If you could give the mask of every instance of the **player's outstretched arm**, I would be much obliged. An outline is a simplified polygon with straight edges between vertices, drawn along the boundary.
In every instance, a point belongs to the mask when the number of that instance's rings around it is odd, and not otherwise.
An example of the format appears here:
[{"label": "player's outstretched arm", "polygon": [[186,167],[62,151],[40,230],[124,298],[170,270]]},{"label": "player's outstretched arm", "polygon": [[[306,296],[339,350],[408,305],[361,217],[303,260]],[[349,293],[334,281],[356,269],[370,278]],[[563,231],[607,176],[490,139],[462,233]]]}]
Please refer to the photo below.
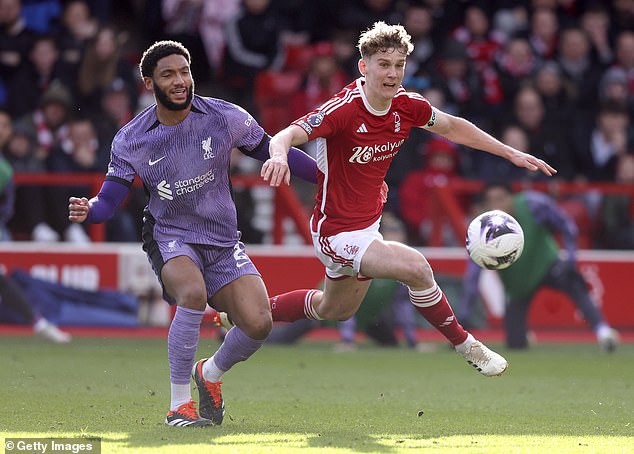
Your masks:
[{"label": "player's outstretched arm", "polygon": [[112,217],[129,192],[129,186],[115,181],[105,180],[98,194],[89,200],[84,197],[69,197],[69,221],[79,223],[87,222],[92,223],[101,223],[106,221]]},{"label": "player's outstretched arm", "polygon": [[[317,181],[317,168],[315,159],[310,156],[298,148],[291,147],[288,153],[288,164],[291,174],[316,185]],[[265,162],[270,158],[270,154],[269,150],[271,137],[265,134],[260,144],[254,149],[250,151],[240,149],[244,154],[260,161]]]},{"label": "player's outstretched arm", "polygon": [[290,177],[291,175],[288,163],[288,154],[290,148],[304,143],[308,140],[308,136],[302,128],[291,124],[290,126],[279,132],[271,139],[269,147],[270,158],[262,165],[261,175],[264,180],[269,182],[270,186],[276,187],[283,183],[290,184]]},{"label": "player's outstretched arm", "polygon": [[434,114],[433,121],[428,122],[423,128],[443,136],[456,143],[497,155],[510,161],[517,166],[525,168],[532,171],[540,171],[549,176],[555,175],[558,171],[544,161],[529,154],[516,149],[501,142],[462,117],[456,117],[434,108]]}]

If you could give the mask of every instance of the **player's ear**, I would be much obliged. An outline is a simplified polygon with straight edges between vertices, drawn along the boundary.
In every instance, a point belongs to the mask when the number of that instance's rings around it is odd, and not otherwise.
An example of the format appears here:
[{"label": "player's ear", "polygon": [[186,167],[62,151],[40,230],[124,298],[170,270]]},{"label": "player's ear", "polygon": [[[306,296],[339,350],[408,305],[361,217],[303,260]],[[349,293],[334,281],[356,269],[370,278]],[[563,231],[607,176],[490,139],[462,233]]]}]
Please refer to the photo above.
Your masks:
[{"label": "player's ear", "polygon": [[362,76],[365,76],[366,74],[366,69],[367,69],[365,60],[362,57],[358,62],[358,69]]},{"label": "player's ear", "polygon": [[144,85],[147,90],[152,90],[153,88],[153,81],[151,77],[143,77],[143,81]]}]

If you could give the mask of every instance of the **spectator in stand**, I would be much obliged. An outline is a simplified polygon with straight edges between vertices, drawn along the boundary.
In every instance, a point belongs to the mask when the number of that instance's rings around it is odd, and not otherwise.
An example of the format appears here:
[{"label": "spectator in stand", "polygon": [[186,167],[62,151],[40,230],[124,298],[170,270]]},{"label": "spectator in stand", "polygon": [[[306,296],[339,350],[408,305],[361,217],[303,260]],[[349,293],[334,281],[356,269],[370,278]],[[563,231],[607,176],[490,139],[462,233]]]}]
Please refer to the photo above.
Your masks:
[{"label": "spectator in stand", "polygon": [[530,28],[528,12],[526,2],[519,1],[510,3],[505,2],[505,4],[496,9],[493,15],[493,24],[494,28],[502,33],[507,37],[528,33]]},{"label": "spectator in stand", "polygon": [[464,44],[450,38],[444,45],[437,61],[437,66],[432,74],[431,85],[442,90],[448,110],[456,115],[472,119],[480,112],[485,111],[482,95],[482,85],[478,75],[470,66],[467,52]]},{"label": "spectator in stand", "polygon": [[521,86],[531,79],[537,69],[539,62],[526,38],[519,36],[510,39],[498,55],[497,62],[497,69],[505,99],[510,100],[514,99]]},{"label": "spectator in stand", "polygon": [[[55,241],[59,236],[45,221],[47,206],[45,195],[45,188],[39,185],[22,185],[16,188],[14,208],[14,213],[8,223],[8,227],[15,239],[21,234],[36,241]],[[10,115],[5,111],[0,111],[0,125],[6,125],[0,128],[5,133],[0,133],[0,145],[4,155],[15,173],[39,173],[45,171],[44,161],[37,156],[37,142],[34,130],[18,123],[12,127]]]},{"label": "spectator in stand", "polygon": [[52,82],[47,90],[40,99],[39,108],[33,112],[17,120],[21,125],[30,130],[31,134],[35,136],[37,141],[37,157],[41,159],[46,159],[53,148],[61,144],[68,136],[68,128],[67,124],[73,104],[73,100],[70,91],[60,82],[56,80]]},{"label": "spectator in stand", "polygon": [[565,124],[574,115],[573,106],[573,98],[572,89],[568,83],[563,78],[559,65],[553,60],[543,62],[539,67],[536,72],[533,79],[535,88],[541,97],[545,111],[545,121],[549,123],[560,125]]},{"label": "spectator in stand", "polygon": [[610,17],[606,7],[598,3],[593,3],[585,10],[580,19],[581,28],[585,31],[590,41],[592,49],[593,60],[600,62],[601,65],[606,66],[612,63],[614,56],[612,45],[612,38],[610,28]]},{"label": "spectator in stand", "polygon": [[17,118],[32,112],[37,108],[41,98],[53,81],[57,79],[67,86],[74,82],[69,77],[69,72],[59,60],[59,52],[56,41],[52,35],[36,37],[28,55],[26,62],[9,85],[9,108],[13,115]]},{"label": "spectator in stand", "polygon": [[349,81],[347,75],[338,67],[334,52],[334,46],[329,42],[320,42],[312,46],[312,57],[309,71],[304,78],[300,89],[293,98],[292,102],[293,118],[299,117],[304,112],[314,109],[330,98],[332,94],[339,87],[346,84]]},{"label": "spectator in stand", "polygon": [[627,80],[629,91],[631,96],[634,96],[634,31],[629,30],[625,30],[618,35],[616,41],[616,54],[615,67],[621,68],[627,76]]},{"label": "spectator in stand", "polygon": [[604,67],[599,62],[593,61],[591,50],[592,50],[589,39],[585,32],[579,28],[569,28],[561,31],[559,50],[558,62],[562,70],[564,79],[568,81],[574,89],[575,103],[576,108],[588,111],[592,111],[596,108],[597,102],[597,89]]},{"label": "spectator in stand", "polygon": [[106,90],[110,87],[115,80],[123,82],[128,93],[133,110],[136,110],[138,98],[137,82],[134,66],[122,57],[121,52],[122,46],[126,39],[126,33],[121,33],[111,26],[104,26],[99,28],[95,36],[88,41],[80,62],[78,77],[79,104],[88,111],[98,110],[101,104],[101,98]]},{"label": "spectator in stand", "polygon": [[197,0],[163,0],[161,6],[164,25],[164,38],[173,40],[183,43],[189,50],[192,56],[192,72],[197,75],[197,82],[203,87],[211,78],[213,73],[220,70],[225,43],[225,28],[227,21],[238,13],[239,0],[215,0],[211,1]]},{"label": "spectator in stand", "polygon": [[493,64],[496,55],[501,49],[505,40],[505,36],[497,30],[490,27],[489,17],[485,9],[477,4],[473,4],[467,7],[464,13],[464,25],[459,27],[452,33],[452,37],[465,45],[468,56],[479,73]]},{"label": "spectator in stand", "polygon": [[[501,50],[506,38],[503,33],[491,28],[489,18],[484,8],[474,4],[466,8],[464,15],[464,25],[458,28],[452,33],[452,37],[465,45],[467,55],[481,81],[482,87],[482,99],[488,106],[499,106],[503,101],[505,96],[499,75],[494,66],[495,58]],[[480,121],[485,120],[488,114],[492,114],[496,111],[489,109]]]},{"label": "spectator in stand", "polygon": [[[208,61],[211,66],[212,74],[212,78],[219,78],[223,65],[224,57],[226,50],[226,27],[229,20],[237,14],[240,6],[240,0],[204,0],[203,7],[199,28]],[[173,0],[163,0],[163,6],[173,2]],[[180,0],[175,0],[178,4]]]},{"label": "spectator in stand", "polygon": [[29,29],[21,15],[21,0],[0,0],[0,79],[6,84],[10,83],[25,63],[27,54],[31,48],[35,36],[33,31]]},{"label": "spectator in stand", "polygon": [[357,63],[358,61],[356,47],[356,42],[357,36],[355,31],[339,29],[333,32],[332,38],[331,42],[333,46],[333,51],[338,67],[344,71],[348,80],[353,80],[358,75]]},{"label": "spectator in stand", "polygon": [[621,101],[607,101],[599,107],[594,125],[582,125],[574,130],[573,145],[577,179],[584,181],[614,181],[615,177],[616,164],[620,156],[624,155],[634,142],[630,128],[630,120],[626,105]]},{"label": "spectator in stand", "polygon": [[444,39],[447,32],[456,28],[462,24],[462,12],[463,6],[458,2],[446,0],[425,0],[425,4],[430,10],[433,19],[434,27],[434,34],[438,42]]},{"label": "spectator in stand", "polygon": [[[529,139],[529,147],[527,152],[542,159],[547,159],[558,169],[557,178],[567,179],[573,178],[574,170],[567,133],[564,126],[560,124],[555,124],[547,120],[543,102],[538,92],[532,86],[525,86],[519,90],[515,98],[513,115],[515,123],[525,132]],[[530,178],[539,178],[539,176],[530,174]]]},{"label": "spectator in stand", "polygon": [[335,5],[339,13],[336,16],[337,26],[345,29],[360,30],[364,30],[371,27],[377,21],[382,20],[391,23],[402,23],[403,17],[398,8],[396,0],[360,0],[358,1],[352,1],[340,2]]},{"label": "spectator in stand", "polygon": [[[411,244],[416,245],[428,245],[433,223],[438,217],[442,210],[438,209],[434,211],[434,200],[430,188],[437,185],[443,186],[450,184],[451,180],[459,176],[459,168],[458,145],[440,137],[434,137],[425,144],[423,158],[424,164],[421,169],[412,171],[407,175],[398,189],[400,212],[400,217],[405,221]],[[445,245],[451,245],[455,243],[455,239],[450,228],[443,228],[443,232],[447,234],[443,239]]]},{"label": "spectator in stand", "polygon": [[634,30],[634,9],[631,4],[631,0],[617,0],[610,2],[612,9],[611,22],[615,30]]},{"label": "spectator in stand", "polygon": [[[601,248],[614,249],[626,249],[630,250],[634,249],[634,197],[630,194],[611,194],[603,196],[602,201],[600,215],[601,225],[600,224],[597,246]],[[619,156],[616,165],[616,171],[615,182],[625,186],[634,187],[634,154],[629,152]]]},{"label": "spectator in stand", "polygon": [[258,71],[269,69],[281,69],[284,59],[284,53],[280,38],[282,31],[282,20],[276,13],[271,4],[271,0],[243,0],[240,12],[227,23],[227,52],[225,56],[224,83],[229,92],[228,100],[237,103],[248,111],[254,111],[252,92],[254,88],[254,81]]},{"label": "spectator in stand", "polygon": [[602,103],[610,101],[622,102],[626,104],[628,112],[631,118],[634,118],[634,93],[630,92],[628,85],[628,76],[623,68],[615,66],[607,70],[602,76],[599,87],[599,102]]},{"label": "spectator in stand", "polygon": [[409,57],[405,70],[405,80],[404,85],[408,85],[408,81],[417,73],[428,69],[431,64],[432,58],[437,51],[438,44],[432,38],[432,31],[434,26],[430,9],[423,4],[411,3],[405,11],[403,25],[411,36],[414,46],[414,50]]},{"label": "spectator in stand", "polygon": [[542,7],[533,11],[531,19],[531,26],[528,40],[532,49],[534,54],[541,60],[550,60],[556,57],[558,45],[558,37],[559,25],[556,13],[553,9]]},{"label": "spectator in stand", "polygon": [[[101,174],[105,172],[109,158],[108,149],[100,149],[96,129],[90,120],[86,118],[75,118],[68,123],[68,138],[54,148],[47,160],[47,170],[54,173],[97,172]],[[66,241],[78,243],[88,243],[90,239],[81,224],[71,223],[67,218],[66,208],[69,198],[72,194],[90,195],[91,188],[84,186],[56,186],[48,189],[50,209],[49,213],[49,223]],[[131,241],[137,236],[132,226],[132,232],[127,233]]]},{"label": "spectator in stand", "polygon": [[[68,67],[72,74],[73,79],[77,81],[80,61],[87,42],[95,36],[99,27],[99,23],[91,14],[88,4],[83,0],[70,0],[64,7],[58,39],[60,50],[60,57],[63,63]],[[68,88],[72,90],[74,96],[77,94],[74,86]]]},{"label": "spectator in stand", "polygon": [[[486,181],[493,181],[497,179],[503,174],[508,181],[517,181],[530,179],[532,175],[514,166],[508,164],[504,161],[497,159],[492,159],[487,155],[478,157],[474,176],[478,179]],[[512,147],[521,150],[530,150],[530,142],[528,134],[520,126],[511,123],[503,127],[500,134],[500,140]]]}]

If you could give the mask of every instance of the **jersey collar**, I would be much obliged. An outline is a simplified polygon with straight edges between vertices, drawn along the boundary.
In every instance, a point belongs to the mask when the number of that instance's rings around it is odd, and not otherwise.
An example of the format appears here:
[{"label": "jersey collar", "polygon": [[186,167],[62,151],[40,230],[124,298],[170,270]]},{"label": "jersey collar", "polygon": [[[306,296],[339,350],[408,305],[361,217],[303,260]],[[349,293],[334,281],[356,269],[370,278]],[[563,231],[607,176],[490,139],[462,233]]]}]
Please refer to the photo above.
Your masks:
[{"label": "jersey collar", "polygon": [[366,108],[370,113],[376,116],[383,116],[387,114],[391,107],[391,103],[388,108],[382,111],[377,110],[372,107],[368,101],[364,90],[363,89],[363,85],[365,82],[365,77],[359,77],[356,81],[357,89],[358,87],[361,97]]}]

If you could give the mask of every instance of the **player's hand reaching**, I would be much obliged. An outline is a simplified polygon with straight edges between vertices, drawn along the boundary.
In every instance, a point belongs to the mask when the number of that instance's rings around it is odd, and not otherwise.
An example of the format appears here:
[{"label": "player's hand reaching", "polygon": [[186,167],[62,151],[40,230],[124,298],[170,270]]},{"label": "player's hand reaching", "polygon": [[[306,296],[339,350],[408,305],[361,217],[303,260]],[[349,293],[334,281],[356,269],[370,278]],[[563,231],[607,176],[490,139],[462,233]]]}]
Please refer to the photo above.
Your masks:
[{"label": "player's hand reaching", "polygon": [[85,221],[87,217],[90,208],[90,204],[88,199],[84,197],[80,198],[74,197],[70,197],[69,200],[69,217],[68,217],[71,222],[81,223]]},{"label": "player's hand reaching", "polygon": [[291,175],[286,155],[278,155],[272,157],[266,161],[264,163],[261,170],[261,175],[264,180],[269,182],[270,186],[277,187],[283,182],[289,185]]},{"label": "player's hand reaching", "polygon": [[513,150],[513,154],[510,156],[509,160],[518,167],[522,167],[532,171],[540,171],[549,176],[551,176],[557,173],[558,171],[544,161],[534,156],[527,153],[522,152],[518,150]]}]

